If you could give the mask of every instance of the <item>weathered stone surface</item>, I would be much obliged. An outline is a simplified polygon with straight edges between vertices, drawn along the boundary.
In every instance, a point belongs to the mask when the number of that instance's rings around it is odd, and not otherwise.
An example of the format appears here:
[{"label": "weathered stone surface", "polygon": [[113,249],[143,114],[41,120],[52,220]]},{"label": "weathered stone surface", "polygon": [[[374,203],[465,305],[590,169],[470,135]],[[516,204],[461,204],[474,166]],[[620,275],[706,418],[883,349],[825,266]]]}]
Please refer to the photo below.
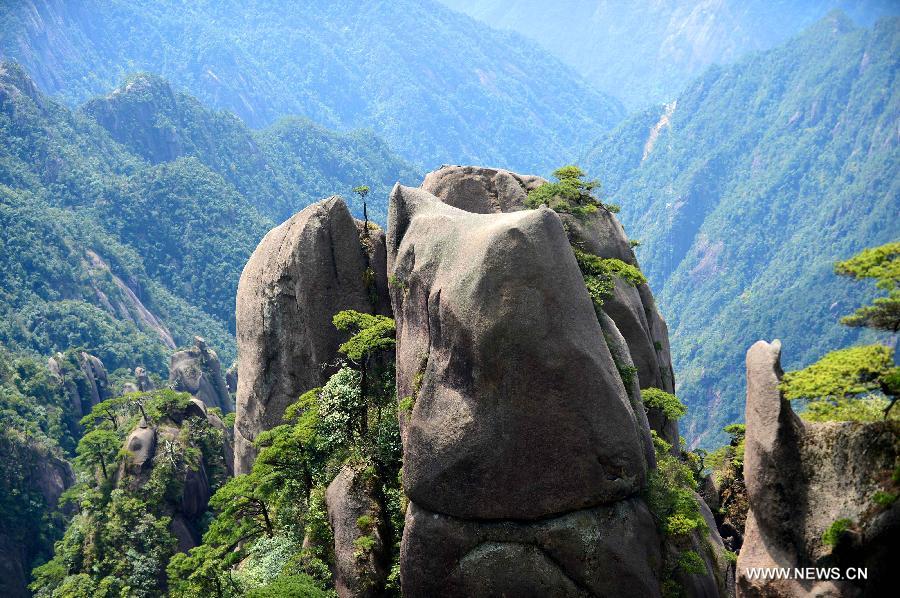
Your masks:
[{"label": "weathered stone surface", "polygon": [[81,352],[79,356],[79,360],[81,368],[86,380],[86,386],[88,393],[89,405],[83,405],[84,412],[87,413],[95,405],[110,398],[109,383],[106,369],[100,359],[85,352]]},{"label": "weathered stone surface", "polygon": [[408,507],[401,553],[401,573],[404,595],[413,597],[430,596],[660,596],[659,579],[661,564],[660,541],[652,516],[642,501],[633,497],[610,505],[581,510],[534,522],[512,521],[485,522],[469,521],[431,512],[413,503]]},{"label": "weathered stone surface", "polygon": [[471,166],[444,166],[437,170],[427,174],[420,187],[448,204],[468,212],[486,214],[491,213],[510,212],[524,209],[528,191],[546,182],[545,179],[531,175],[519,175],[506,170]]},{"label": "weathered stone surface", "polygon": [[[605,302],[604,311],[610,315],[628,343],[641,388],[655,387],[674,393],[674,379],[666,323],[658,311],[648,285],[641,285],[636,289],[619,280],[613,296]],[[547,182],[544,178],[531,175],[521,175],[504,170],[471,166],[445,166],[438,170],[427,174],[421,188],[436,196],[445,203],[472,213],[493,213],[518,211],[525,208],[525,200],[529,191]],[[615,258],[637,266],[637,261],[623,228],[614,215],[607,210],[601,209],[594,213],[578,217],[564,213],[559,214],[572,244],[585,251],[604,258]]]},{"label": "weathered stone surface", "polygon": [[416,395],[411,416],[404,425],[404,490],[413,502],[429,510],[464,518],[535,518],[624,499],[642,487],[647,469],[641,428],[614,364],[558,215],[547,209],[500,214],[471,214],[442,203],[428,192],[397,186],[392,193],[389,216],[388,267],[394,281],[392,296],[397,327],[397,385],[399,398]]},{"label": "weathered stone surface", "polygon": [[237,383],[238,375],[237,364],[235,363],[230,367],[226,370],[225,377],[225,381],[229,392],[233,394],[237,392]]},{"label": "weathered stone surface", "polygon": [[[334,534],[335,572],[335,588],[341,598],[352,598],[374,597],[382,595],[390,566],[390,543],[386,528],[384,510],[376,492],[376,484],[362,471],[346,465],[329,485],[326,491],[326,505],[330,524]],[[361,544],[369,542],[363,538],[371,539],[371,545],[366,547]]]},{"label": "weathered stone surface", "polygon": [[[900,436],[896,421],[806,423],[796,416],[777,388],[781,378],[780,343],[759,341],[747,353],[746,445],[744,464],[744,475],[750,506],[743,545],[738,559],[737,596],[827,596],[884,595],[892,589],[891,569],[900,548],[900,504],[880,508],[871,497],[891,483],[891,475],[900,451]],[[864,582],[832,582],[796,579],[769,581],[748,578],[744,571],[756,567],[833,567],[867,567],[869,579]],[[822,534],[839,518],[852,521],[852,529],[833,548],[822,541]]]},{"label": "weathered stone surface", "polygon": [[195,337],[195,347],[174,353],[170,359],[170,382],[175,390],[189,393],[210,407],[218,407],[225,413],[233,411],[231,398],[222,375],[221,365],[215,352],[207,346],[204,340],[199,337]]},{"label": "weathered stone surface", "polygon": [[[366,273],[371,264],[360,240],[360,233],[343,200],[337,196],[309,206],[267,234],[256,249],[245,267],[240,280],[237,299],[238,384],[235,435],[235,473],[247,473],[255,457],[252,442],[258,433],[280,424],[284,409],[304,392],[323,384],[335,369],[322,365],[334,363],[342,337],[332,324],[334,314],[342,310],[373,311],[372,296],[388,285],[373,267],[374,279]],[[367,238],[377,254],[380,237],[375,230]]]},{"label": "weathered stone surface", "polygon": [[155,390],[155,385],[144,368],[138,366],[134,371],[136,385],[139,391],[144,392]]},{"label": "weathered stone surface", "polygon": [[137,475],[147,471],[151,466],[154,455],[155,457],[157,437],[156,430],[148,425],[142,423],[131,432],[125,442],[125,447],[130,454],[126,460],[124,466],[126,472],[133,475]]},{"label": "weathered stone surface", "polygon": [[75,414],[81,416],[89,413],[93,406],[110,398],[110,387],[106,370],[100,359],[85,352],[80,352],[68,358],[60,352],[48,359],[48,369],[63,389]]},{"label": "weathered stone surface", "polygon": [[[648,469],[653,469],[656,465],[655,451],[650,434],[651,427],[641,397],[641,390],[637,378],[633,377],[631,383],[626,389],[627,394],[636,418],[639,427]],[[614,321],[605,312],[601,312],[598,319],[607,345],[615,362],[626,368],[634,367],[626,340],[616,326]],[[675,422],[676,441],[677,443],[677,422]]]}]

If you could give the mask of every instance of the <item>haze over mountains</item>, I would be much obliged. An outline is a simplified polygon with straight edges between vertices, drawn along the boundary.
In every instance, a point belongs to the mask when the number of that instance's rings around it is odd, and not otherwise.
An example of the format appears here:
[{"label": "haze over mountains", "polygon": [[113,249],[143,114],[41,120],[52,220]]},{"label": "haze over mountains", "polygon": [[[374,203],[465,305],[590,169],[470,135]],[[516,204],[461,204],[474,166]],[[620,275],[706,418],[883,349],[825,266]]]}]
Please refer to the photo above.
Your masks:
[{"label": "haze over mountains", "polygon": [[110,90],[129,74],[142,70],[163,76],[211,107],[231,110],[252,127],[262,127],[285,115],[304,116],[332,129],[369,128],[384,138],[406,159],[424,167],[447,162],[479,162],[520,169],[545,171],[576,158],[576,151],[623,118],[624,112],[619,102],[593,89],[576,73],[521,36],[493,30],[432,0],[378,2],[328,1],[189,1],[167,0],[142,5],[122,0],[107,1],[28,0],[0,7],[0,54],[20,61],[42,89],[75,105]]},{"label": "haze over mountains", "polygon": [[652,104],[670,101],[710,65],[731,63],[751,52],[768,49],[784,42],[834,9],[840,9],[858,23],[869,27],[879,16],[897,15],[900,8],[894,0],[688,0],[640,2],[613,0],[562,0],[550,3],[540,0],[440,0],[447,6],[459,10],[495,27],[515,31],[538,42],[551,53],[573,67],[598,89],[618,98],[630,109],[642,109]]}]

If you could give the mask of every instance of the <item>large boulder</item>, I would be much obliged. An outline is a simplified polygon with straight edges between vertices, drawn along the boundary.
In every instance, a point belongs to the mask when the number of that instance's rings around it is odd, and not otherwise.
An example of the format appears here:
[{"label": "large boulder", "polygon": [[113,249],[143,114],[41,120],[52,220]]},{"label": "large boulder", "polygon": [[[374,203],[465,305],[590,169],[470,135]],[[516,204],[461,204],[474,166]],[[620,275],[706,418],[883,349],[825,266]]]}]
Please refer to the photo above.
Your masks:
[{"label": "large boulder", "polygon": [[[656,387],[674,394],[674,379],[665,320],[658,311],[648,284],[642,284],[636,288],[619,281],[613,294],[604,304],[604,310],[614,321],[628,344],[633,364],[637,368],[640,388]],[[504,170],[472,166],[444,166],[438,170],[427,174],[421,187],[444,202],[469,212],[487,214],[524,210],[528,192],[546,183],[545,179],[532,175],[522,175]],[[638,265],[630,242],[621,225],[612,213],[600,208],[595,213],[578,217],[564,213],[559,214],[571,243],[580,249],[603,258],[616,258],[633,265]]]},{"label": "large boulder", "polygon": [[238,352],[237,400],[235,434],[235,470],[237,474],[249,471],[256,454],[252,443],[258,433],[280,424],[285,409],[303,393],[324,383],[333,371],[341,336],[332,324],[333,315],[342,310],[385,313],[387,302],[378,295],[385,294],[387,282],[384,270],[372,262],[383,246],[383,237],[378,230],[361,231],[340,197],[332,197],[309,206],[268,233],[251,256],[242,274],[238,288],[236,320]]},{"label": "large boulder", "polygon": [[422,184],[421,188],[449,204],[468,212],[485,214],[517,211],[524,209],[528,192],[546,182],[543,178],[532,175],[520,175],[506,170],[472,166],[445,166],[427,174]]},{"label": "large boulder", "polygon": [[218,407],[225,413],[233,411],[232,401],[223,377],[221,365],[215,351],[208,347],[202,337],[195,337],[195,346],[175,353],[170,358],[169,379],[173,389],[189,393],[209,407]]},{"label": "large boulder", "polygon": [[334,569],[335,589],[341,598],[372,598],[383,595],[384,587],[390,567],[390,543],[383,504],[373,477],[361,468],[345,466],[327,488],[325,497],[329,522],[334,534],[335,565]]},{"label": "large boulder", "polygon": [[466,212],[443,203],[426,191],[397,186],[392,193],[389,215],[388,260],[397,330],[397,397],[409,397],[414,407],[404,426],[404,491],[415,504],[432,511],[461,518],[494,519],[529,519],[614,502],[634,494],[643,486],[647,467],[642,424],[622,384],[558,215],[547,209],[483,215]]},{"label": "large boulder", "polygon": [[[737,592],[739,596],[878,596],[890,594],[892,567],[900,550],[900,502],[880,506],[873,498],[878,491],[898,492],[892,476],[900,450],[900,428],[896,421],[815,423],[800,420],[779,390],[781,342],[757,342],[747,352],[747,388],[744,475],[749,504],[744,540],[738,561]],[[749,576],[748,570],[773,567],[790,568],[867,568],[867,580],[782,579],[772,580]],[[849,530],[835,535],[835,543],[824,542],[823,536],[837,521],[845,521]]]}]

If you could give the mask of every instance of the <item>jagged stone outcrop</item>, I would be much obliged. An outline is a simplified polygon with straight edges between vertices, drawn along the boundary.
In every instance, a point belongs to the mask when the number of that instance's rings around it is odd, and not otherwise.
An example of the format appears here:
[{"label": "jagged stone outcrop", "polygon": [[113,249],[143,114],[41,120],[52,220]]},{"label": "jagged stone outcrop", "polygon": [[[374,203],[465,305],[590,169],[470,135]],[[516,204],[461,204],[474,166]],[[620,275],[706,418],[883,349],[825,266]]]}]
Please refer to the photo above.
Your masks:
[{"label": "jagged stone outcrop", "polygon": [[142,392],[147,392],[155,389],[155,385],[144,368],[138,367],[134,369],[135,383],[138,390]]},{"label": "jagged stone outcrop", "polygon": [[[482,214],[469,213],[448,205],[424,190],[396,186],[391,197],[388,236],[388,266],[397,331],[397,397],[409,397],[413,410],[403,417],[404,491],[410,499],[401,557],[402,584],[407,595],[532,595],[546,591],[554,595],[601,595],[636,584],[648,597],[659,594],[660,539],[647,509],[635,496],[643,486],[648,465],[649,432],[642,408],[626,393],[558,215],[549,209]],[[621,519],[620,530],[609,522]]]},{"label": "jagged stone outcrop", "polygon": [[252,442],[258,433],[280,424],[285,408],[305,392],[324,383],[333,371],[341,336],[332,324],[333,314],[346,309],[368,312],[387,309],[387,302],[380,296],[388,286],[385,274],[376,262],[383,246],[383,236],[377,231],[361,232],[341,198],[333,197],[309,206],[268,233],[256,249],[245,267],[240,280],[237,299],[238,383],[235,432],[235,473],[248,472],[256,455]]},{"label": "jagged stone outcrop", "polygon": [[120,478],[125,474],[135,476],[140,476],[148,471],[152,464],[152,460],[156,453],[157,434],[155,429],[142,420],[139,424],[127,437],[125,443],[125,448],[128,454],[121,467]]},{"label": "jagged stone outcrop", "polygon": [[218,407],[225,413],[233,411],[232,401],[223,377],[221,365],[215,352],[207,346],[204,340],[199,337],[195,337],[195,347],[174,353],[170,358],[169,379],[172,386],[175,390],[189,393],[204,403],[207,407]]},{"label": "jagged stone outcrop", "polygon": [[[801,420],[779,391],[781,345],[777,340],[770,344],[759,340],[747,353],[747,389],[744,476],[750,506],[743,545],[738,560],[737,596],[882,596],[892,592],[892,566],[900,549],[900,502],[880,507],[872,498],[880,490],[898,491],[891,477],[900,451],[900,430],[896,421],[815,423]],[[791,579],[771,580],[751,579],[746,570],[761,567],[840,567],[866,567],[869,576],[865,582]],[[848,532],[838,535],[834,547],[823,542],[823,534],[838,520],[849,520]]]},{"label": "jagged stone outcrop", "polygon": [[139,494],[151,479],[154,469],[162,465],[172,467],[175,463],[180,476],[177,495],[166,495],[164,504],[160,505],[163,512],[171,518],[169,529],[176,539],[179,551],[185,552],[200,543],[203,529],[202,519],[208,508],[215,480],[222,481],[224,475],[230,475],[231,468],[228,462],[232,452],[228,434],[224,434],[221,450],[222,462],[217,462],[206,454],[200,459],[185,460],[186,448],[183,427],[190,418],[203,418],[210,426],[225,431],[221,419],[197,398],[192,398],[183,407],[169,413],[159,421],[148,422],[142,418],[138,425],[128,434],[123,446],[126,454],[115,473],[114,481],[117,487]]},{"label": "jagged stone outcrop", "polygon": [[74,354],[70,353],[65,354],[59,353],[48,359],[48,369],[60,385],[68,398],[73,412],[80,417],[90,412],[93,406],[111,397],[110,386],[106,369],[100,359],[85,352],[79,352]]},{"label": "jagged stone outcrop", "polygon": [[335,565],[334,569],[335,589],[341,598],[372,598],[383,595],[384,587],[390,567],[390,543],[386,528],[385,511],[374,480],[363,469],[345,466],[326,489],[326,504],[329,522],[334,534]]}]

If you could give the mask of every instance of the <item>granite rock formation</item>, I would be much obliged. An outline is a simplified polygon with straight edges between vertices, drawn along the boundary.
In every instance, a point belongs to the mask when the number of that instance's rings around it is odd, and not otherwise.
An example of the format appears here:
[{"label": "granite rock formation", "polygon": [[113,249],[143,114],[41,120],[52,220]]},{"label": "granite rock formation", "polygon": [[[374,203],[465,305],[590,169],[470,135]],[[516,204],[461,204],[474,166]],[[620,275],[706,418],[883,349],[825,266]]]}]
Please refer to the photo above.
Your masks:
[{"label": "granite rock formation", "polygon": [[373,264],[383,252],[383,234],[378,230],[362,231],[340,197],[332,197],[309,206],[266,234],[244,268],[239,284],[236,315],[238,355],[237,399],[235,433],[235,473],[247,473],[256,457],[253,441],[258,433],[279,424],[285,409],[303,393],[324,383],[335,368],[322,366],[335,361],[342,337],[332,324],[333,315],[342,310],[387,313],[389,306],[381,294],[386,292],[387,282],[384,268]]},{"label": "granite rock formation", "polygon": [[75,353],[59,353],[48,359],[48,368],[67,396],[74,414],[80,417],[90,412],[93,406],[111,397],[110,386],[106,369],[100,359],[82,351]]},{"label": "granite rock formation", "polygon": [[[640,388],[656,387],[674,394],[674,378],[666,323],[657,308],[648,284],[633,287],[618,280],[612,296],[604,302],[604,311],[615,323],[628,345],[632,363],[637,369]],[[504,170],[470,166],[445,166],[426,175],[421,188],[448,204],[470,212],[483,214],[512,212],[524,209],[528,192],[547,182],[544,178],[531,175],[521,175]],[[637,261],[623,228],[612,213],[602,209],[590,215],[579,217],[564,213],[559,214],[571,245],[602,258],[615,258],[636,266]],[[657,432],[671,444],[678,446],[677,426],[673,429],[672,422],[668,422],[663,414],[651,411],[650,418]]]},{"label": "granite rock formation", "polygon": [[[897,493],[896,483],[892,479],[900,449],[900,428],[896,421],[816,423],[800,420],[779,390],[781,344],[777,340],[770,344],[759,340],[747,353],[746,445],[744,463],[744,475],[750,506],[743,545],[738,559],[737,596],[878,596],[890,594],[892,566],[900,549],[900,502],[880,506],[872,499],[876,492],[888,490]],[[840,567],[866,567],[869,576],[866,581],[841,581],[790,579],[771,580],[751,579],[746,570],[759,567]],[[837,521],[847,522],[847,531],[837,534],[833,545],[823,540],[823,534]]]},{"label": "granite rock formation", "polygon": [[221,365],[215,351],[208,347],[203,338],[195,337],[195,347],[174,353],[170,358],[169,379],[172,388],[178,391],[189,393],[200,400],[208,407],[218,407],[225,413],[233,411],[232,401],[223,377]]},{"label": "granite rock formation", "polygon": [[[647,466],[639,423],[608,349],[558,215],[548,209],[489,215],[473,214],[446,205],[425,191],[397,186],[391,196],[388,244],[388,267],[393,280],[392,297],[397,328],[397,396],[411,396],[415,404],[403,430],[405,491],[414,503],[437,513],[466,518],[497,519],[533,519],[623,499],[643,487]],[[413,388],[417,372],[422,372],[418,393]]]},{"label": "granite rock formation", "polygon": [[390,567],[390,543],[386,531],[385,510],[373,479],[367,475],[364,469],[345,466],[329,485],[326,492],[326,504],[329,522],[334,534],[335,565],[334,570],[335,588],[340,598],[373,598],[383,595],[384,586]]},{"label": "granite rock formation", "polygon": [[409,596],[520,595],[597,596],[632,591],[649,596],[658,595],[663,543],[650,512],[639,496],[648,469],[654,466],[646,417],[636,396],[624,387],[610,348],[630,360],[629,347],[611,317],[597,319],[560,217],[550,209],[502,211],[524,197],[523,178],[503,171],[470,168],[429,175],[424,186],[444,195],[439,198],[425,190],[396,186],[391,197],[388,236],[388,267],[397,332],[397,393],[411,400],[413,410],[402,418],[404,492],[410,499],[401,551],[401,575],[404,591]]}]

